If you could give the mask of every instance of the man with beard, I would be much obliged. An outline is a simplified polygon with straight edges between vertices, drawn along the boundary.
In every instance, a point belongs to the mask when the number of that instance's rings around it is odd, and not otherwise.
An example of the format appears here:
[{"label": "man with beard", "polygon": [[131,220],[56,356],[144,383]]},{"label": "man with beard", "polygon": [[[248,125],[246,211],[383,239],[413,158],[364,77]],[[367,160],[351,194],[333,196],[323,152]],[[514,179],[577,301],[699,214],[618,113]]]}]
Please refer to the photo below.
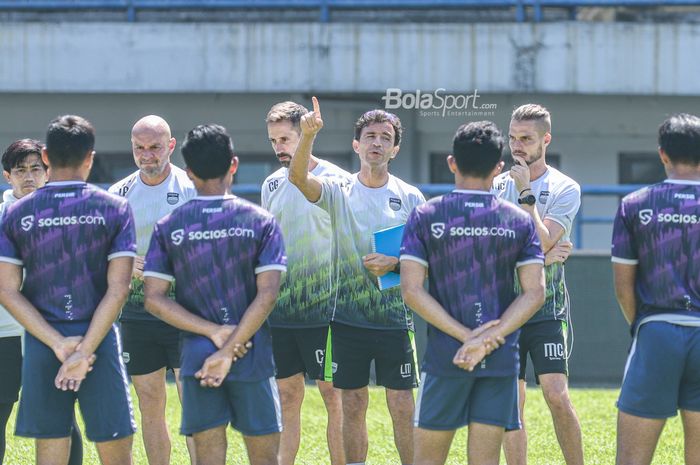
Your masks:
[{"label": "man with beard", "polygon": [[[533,218],[543,251],[547,256],[545,271],[546,283],[546,302],[523,327],[519,338],[520,350],[519,416],[523,417],[526,389],[525,377],[528,353],[532,361],[535,374],[551,413],[557,438],[567,465],[583,465],[583,456],[580,424],[568,394],[568,361],[567,338],[569,315],[569,301],[565,281],[563,261],[567,258],[570,249],[569,238],[574,218],[580,205],[580,186],[573,180],[546,163],[545,152],[551,141],[551,118],[548,109],[536,104],[528,104],[518,107],[512,114],[509,132],[509,142],[514,164],[510,171],[502,174],[494,180],[494,192],[498,197],[516,203]],[[527,463],[527,436],[524,428],[506,433],[504,447],[508,465],[519,465]],[[509,429],[518,428],[515,420]]]},{"label": "man with beard", "polygon": [[[276,375],[282,406],[284,428],[281,436],[279,461],[281,465],[293,465],[300,445],[301,421],[301,407],[304,396],[304,374],[316,382],[328,412],[327,439],[332,465],[345,465],[342,441],[342,411],[340,393],[332,384],[329,324],[332,309],[331,223],[328,213],[307,201],[303,195],[287,178],[289,164],[301,136],[300,119],[309,112],[304,106],[288,101],[275,104],[267,114],[266,121],[269,140],[282,167],[267,178],[263,183],[261,193],[262,206],[275,216],[283,232],[288,260],[287,272],[283,274],[279,297],[269,320],[272,330]],[[314,176],[333,178],[345,183],[351,175],[333,164],[311,155],[308,168]]]},{"label": "man with beard", "polygon": [[[134,213],[138,248],[135,260],[130,294],[121,316],[123,343],[123,358],[139,399],[145,450],[150,465],[170,465],[171,443],[165,418],[166,400],[165,378],[167,369],[173,369],[179,394],[182,390],[178,378],[180,363],[180,331],[154,317],[144,309],[143,278],[144,256],[147,250],[155,223],[176,208],[196,196],[196,191],[186,172],[170,163],[170,157],[176,144],[167,122],[159,116],[151,115],[142,118],[133,126],[131,137],[134,160],[139,169],[127,177],[110,187],[109,191],[127,199]],[[195,463],[193,442],[188,438],[187,443],[192,463]]]}]

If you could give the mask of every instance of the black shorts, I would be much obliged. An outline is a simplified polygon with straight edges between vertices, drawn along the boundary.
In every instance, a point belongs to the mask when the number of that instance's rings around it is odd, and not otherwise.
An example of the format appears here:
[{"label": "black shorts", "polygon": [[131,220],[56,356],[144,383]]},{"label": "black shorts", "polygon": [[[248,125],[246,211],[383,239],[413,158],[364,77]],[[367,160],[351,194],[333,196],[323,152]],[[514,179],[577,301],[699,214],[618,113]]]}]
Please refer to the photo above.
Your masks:
[{"label": "black shorts", "polygon": [[161,321],[132,321],[121,322],[121,330],[123,343],[122,356],[129,375],[145,375],[156,371],[164,367],[168,369],[176,369],[180,367],[181,340],[181,331]]},{"label": "black shorts", "polygon": [[528,353],[532,361],[537,382],[539,385],[539,375],[557,373],[568,374],[567,325],[565,321],[552,320],[540,322],[523,326],[519,337],[520,365],[519,379],[523,380],[526,378],[527,358]]},{"label": "black shorts", "polygon": [[369,385],[371,361],[375,361],[376,380],[377,384],[390,389],[401,390],[408,390],[417,386],[415,353],[413,333],[407,330],[381,330],[355,327],[333,322],[331,326],[332,336],[332,361],[333,383],[336,388],[345,389],[358,389]]},{"label": "black shorts", "polygon": [[10,337],[4,337],[0,338],[0,403],[15,403],[18,399],[21,385],[22,349],[21,336],[12,336]]},{"label": "black shorts", "polygon": [[[325,380],[327,375],[330,382],[330,366],[331,356],[325,356],[330,350],[330,337],[329,326],[313,328],[272,328],[272,335],[273,351],[276,368],[276,379],[288,378],[299,373],[305,373],[311,380]],[[328,369],[325,369],[326,361],[328,361]]]}]

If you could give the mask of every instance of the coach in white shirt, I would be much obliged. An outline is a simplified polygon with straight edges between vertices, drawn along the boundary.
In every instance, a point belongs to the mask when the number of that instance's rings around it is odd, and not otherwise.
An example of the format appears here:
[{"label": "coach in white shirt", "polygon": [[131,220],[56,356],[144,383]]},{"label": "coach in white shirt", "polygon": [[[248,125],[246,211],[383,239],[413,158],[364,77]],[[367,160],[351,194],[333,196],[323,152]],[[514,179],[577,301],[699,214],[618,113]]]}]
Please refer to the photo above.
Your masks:
[{"label": "coach in white shirt", "polygon": [[[196,191],[186,172],[170,163],[170,157],[176,144],[167,122],[159,116],[151,115],[142,118],[134,125],[131,134],[132,150],[138,170],[110,187],[109,192],[127,198],[133,211],[136,229],[138,255],[135,261],[130,294],[121,316],[123,347],[123,358],[139,399],[143,437],[147,457],[150,465],[170,465],[171,443],[165,419],[166,396],[165,377],[167,369],[173,369],[179,393],[180,387],[178,376],[180,364],[180,331],[157,319],[144,309],[143,280],[143,258],[147,250],[155,223],[176,208],[196,196]],[[190,437],[186,440],[192,464],[196,463]]]}]

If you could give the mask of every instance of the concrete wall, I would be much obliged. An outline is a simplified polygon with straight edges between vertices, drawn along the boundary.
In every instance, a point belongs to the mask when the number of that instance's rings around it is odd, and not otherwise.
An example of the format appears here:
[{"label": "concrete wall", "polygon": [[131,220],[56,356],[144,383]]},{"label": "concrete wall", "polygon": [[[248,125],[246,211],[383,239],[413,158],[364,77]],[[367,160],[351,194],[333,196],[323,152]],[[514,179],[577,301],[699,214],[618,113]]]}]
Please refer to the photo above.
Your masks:
[{"label": "concrete wall", "polygon": [[700,24],[593,23],[565,22],[530,24],[496,23],[449,24],[441,23],[159,23],[75,23],[21,22],[3,23],[0,29],[0,91],[76,92],[381,92],[390,87],[431,90],[440,87],[453,90],[479,89],[485,92],[523,92],[658,95],[696,95],[700,93],[700,63],[695,56],[700,47]]}]

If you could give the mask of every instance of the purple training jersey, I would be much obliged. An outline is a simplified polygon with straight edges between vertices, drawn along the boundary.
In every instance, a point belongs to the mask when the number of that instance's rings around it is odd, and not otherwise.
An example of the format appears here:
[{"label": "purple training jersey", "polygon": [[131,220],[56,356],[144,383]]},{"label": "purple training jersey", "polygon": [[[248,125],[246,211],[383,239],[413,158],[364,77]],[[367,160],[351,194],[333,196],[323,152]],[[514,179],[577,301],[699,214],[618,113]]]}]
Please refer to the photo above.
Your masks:
[{"label": "purple training jersey", "polygon": [[[406,224],[401,249],[401,260],[412,260],[428,267],[429,292],[451,316],[470,329],[474,329],[489,321],[499,318],[516,297],[514,289],[515,271],[517,267],[532,263],[543,263],[544,259],[533,221],[529,215],[511,203],[497,199],[492,194],[482,191],[456,190],[451,193],[435,198],[415,208]],[[428,324],[428,340],[422,371],[439,376],[453,377],[470,376],[510,376],[518,373],[518,332],[508,335],[505,344],[490,355],[470,373],[455,366],[451,361],[462,343]]]},{"label": "purple training jersey", "polygon": [[635,325],[643,318],[655,314],[680,314],[700,319],[700,182],[668,180],[639,190],[624,197],[618,210],[614,225],[612,251],[612,262],[637,266],[635,293],[637,297]]},{"label": "purple training jersey", "polygon": [[[176,301],[191,313],[217,324],[237,325],[257,293],[256,274],[272,270],[285,271],[287,262],[281,231],[272,215],[254,204],[233,196],[200,196],[179,207],[156,224],[146,257],[144,276],[176,281]],[[233,365],[227,380],[254,381],[266,379],[274,375],[271,339],[269,324],[265,322],[252,338],[253,346],[245,357]],[[207,357],[218,350],[210,339],[200,335],[186,334],[183,346],[181,371],[184,376],[193,376],[201,367]]]},{"label": "purple training jersey", "polygon": [[21,292],[38,310],[48,322],[89,321],[106,292],[108,263],[112,258],[136,255],[136,241],[133,217],[129,205],[125,200],[84,182],[51,182],[44,187],[21,199],[9,208],[0,228],[0,260],[22,266],[26,273]]}]

